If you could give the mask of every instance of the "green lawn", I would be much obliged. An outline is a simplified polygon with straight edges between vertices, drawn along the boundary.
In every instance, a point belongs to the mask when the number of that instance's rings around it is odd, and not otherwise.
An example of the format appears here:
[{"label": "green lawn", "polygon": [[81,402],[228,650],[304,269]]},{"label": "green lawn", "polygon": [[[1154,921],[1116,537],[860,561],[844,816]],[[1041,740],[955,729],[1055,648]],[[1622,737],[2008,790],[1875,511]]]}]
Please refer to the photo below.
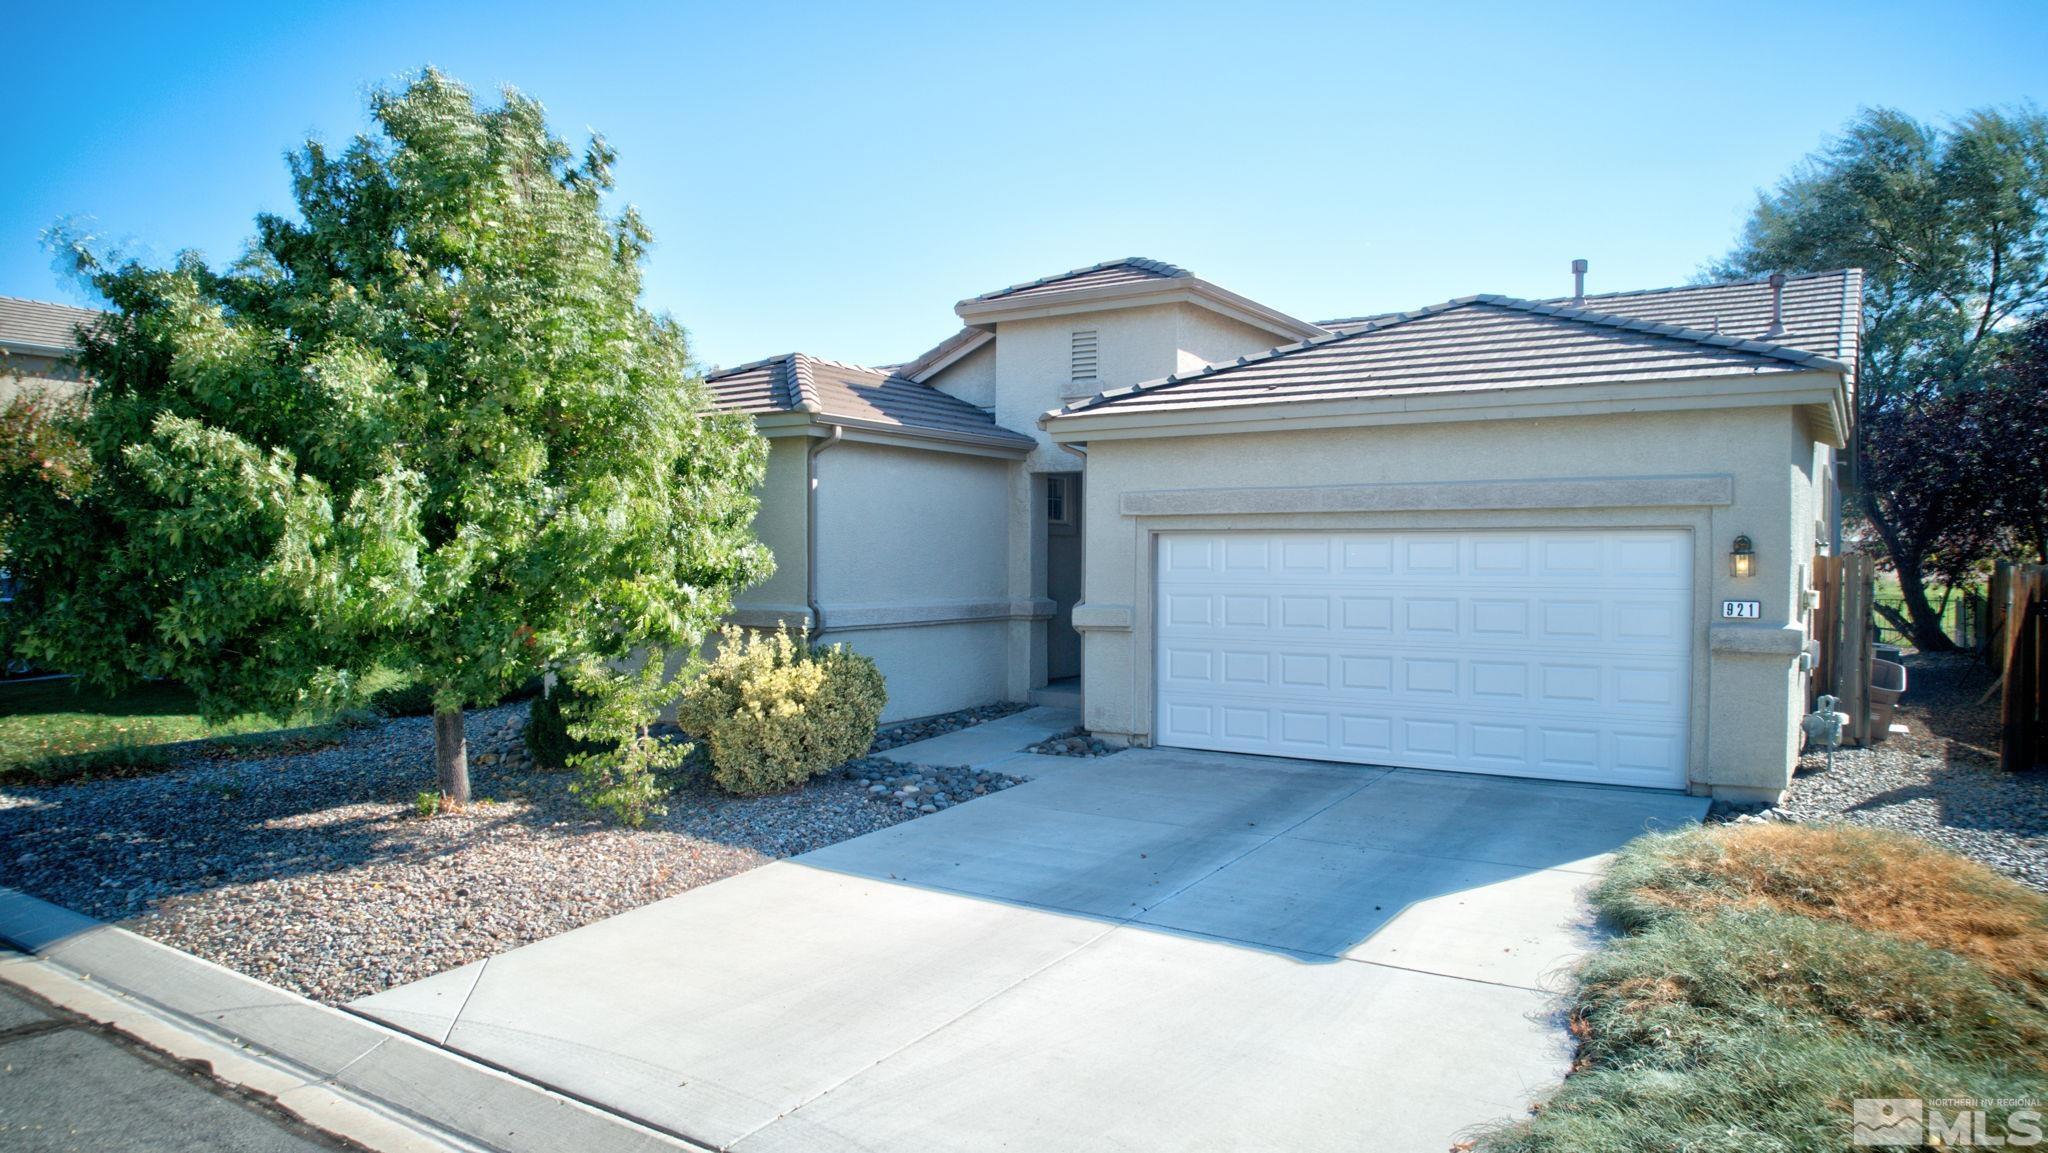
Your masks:
[{"label": "green lawn", "polygon": [[[1894,609],[1903,617],[1905,613],[1903,598],[1895,574],[1880,571],[1876,576],[1874,595],[1876,602]],[[1962,628],[1961,617],[1964,602],[1964,590],[1959,589],[1949,597],[1944,616],[1944,629],[1951,638],[1960,637]],[[1880,631],[1879,641],[1890,643],[1906,643],[1910,648],[1910,640],[1900,633],[1887,618],[1880,615],[1877,619]],[[1941,608],[1943,591],[1939,586],[1930,586],[1928,590],[1929,603],[1937,608]],[[1983,591],[1980,585],[1976,590],[1981,597]]]},{"label": "green lawn", "polygon": [[200,716],[193,693],[181,685],[165,682],[143,684],[113,699],[68,679],[0,683],[0,782],[50,782],[84,776],[122,775],[148,771],[165,760],[165,746],[182,741],[247,737],[289,729],[293,738],[319,738],[331,718],[305,716],[281,719],[249,712],[215,724]]}]

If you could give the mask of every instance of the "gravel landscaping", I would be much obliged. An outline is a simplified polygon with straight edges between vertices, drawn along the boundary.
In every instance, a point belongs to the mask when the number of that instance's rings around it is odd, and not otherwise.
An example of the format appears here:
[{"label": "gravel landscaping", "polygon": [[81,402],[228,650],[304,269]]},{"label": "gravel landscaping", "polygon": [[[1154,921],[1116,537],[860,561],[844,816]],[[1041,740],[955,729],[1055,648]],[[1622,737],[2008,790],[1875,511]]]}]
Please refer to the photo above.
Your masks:
[{"label": "gravel landscaping", "polygon": [[1031,747],[1026,751],[1043,755],[1079,757],[1093,757],[1110,755],[1123,750],[1089,735],[1082,727],[1076,727],[1050,737]]},{"label": "gravel landscaping", "polygon": [[[413,799],[433,783],[431,719],[404,717],[349,731],[338,745],[284,755],[223,755],[219,750],[191,752],[159,775],[49,787],[0,789],[0,882],[317,999],[340,1003],[517,947],[766,863],[908,820],[1019,783],[1018,778],[863,758],[787,793],[758,798],[730,798],[695,777],[668,797],[668,816],[635,831],[607,822],[566,791],[571,775],[533,769],[521,737],[528,707],[522,702],[470,714],[473,802],[466,811],[421,818]],[[917,725],[966,726],[973,711],[890,729],[891,747],[934,734]]]},{"label": "gravel landscaping", "polygon": [[[1998,766],[1998,701],[1979,702],[1993,680],[1983,666],[1961,655],[1909,654],[1908,692],[1900,703],[1897,720],[1911,729],[1867,748],[1840,750],[1830,770],[1824,753],[1802,757],[1792,785],[1780,807],[1754,816],[1797,821],[1840,821],[1906,830],[1981,862],[2032,887],[2048,892],[2048,772],[2007,772]],[[1744,809],[1716,806],[1714,817],[1729,819],[1753,815]]]},{"label": "gravel landscaping", "polygon": [[952,732],[1016,713],[1031,707],[1027,704],[1012,702],[999,702],[982,706],[890,725],[880,730],[871,746],[870,752],[880,752]]},{"label": "gravel landscaping", "polygon": [[1023,783],[1025,779],[998,772],[980,771],[964,766],[907,765],[877,757],[852,761],[840,771],[864,786],[868,800],[919,814],[933,813],[971,799]]}]

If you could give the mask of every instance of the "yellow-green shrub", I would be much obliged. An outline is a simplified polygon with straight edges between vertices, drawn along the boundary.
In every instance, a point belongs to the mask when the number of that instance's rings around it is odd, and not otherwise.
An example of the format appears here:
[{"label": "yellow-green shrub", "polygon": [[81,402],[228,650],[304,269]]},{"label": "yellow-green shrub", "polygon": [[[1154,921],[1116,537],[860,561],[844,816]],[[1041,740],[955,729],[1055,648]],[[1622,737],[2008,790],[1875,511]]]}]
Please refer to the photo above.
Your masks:
[{"label": "yellow-green shrub", "polygon": [[711,754],[713,780],[731,793],[760,794],[783,790],[867,752],[886,698],[884,680],[872,661],[839,645],[813,649],[791,632],[753,633],[727,627],[714,661],[686,688],[678,712],[678,724],[704,740]]}]

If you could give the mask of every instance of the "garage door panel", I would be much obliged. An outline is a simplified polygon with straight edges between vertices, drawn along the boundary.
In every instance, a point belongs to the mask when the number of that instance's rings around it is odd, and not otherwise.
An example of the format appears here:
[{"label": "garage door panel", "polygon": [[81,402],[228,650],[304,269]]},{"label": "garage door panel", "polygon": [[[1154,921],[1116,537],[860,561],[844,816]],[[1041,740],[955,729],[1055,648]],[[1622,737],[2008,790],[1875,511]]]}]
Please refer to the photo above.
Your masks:
[{"label": "garage door panel", "polygon": [[1222,542],[1216,538],[1175,536],[1162,539],[1159,562],[1162,577],[1174,577],[1214,571],[1217,567],[1212,550],[1222,548]]},{"label": "garage door panel", "polygon": [[1221,548],[1224,571],[1234,573],[1265,573],[1271,569],[1270,551],[1272,542],[1264,538],[1231,538],[1224,541]]},{"label": "garage door panel", "polygon": [[1560,658],[1536,649],[1496,650],[1477,655],[1446,654],[1441,648],[1415,647],[1367,652],[1282,646],[1260,651],[1234,646],[1205,647],[1170,644],[1161,655],[1160,685],[1190,699],[1286,702],[1297,700],[1304,689],[1327,690],[1331,703],[1355,702],[1436,707],[1524,708],[1538,712],[1553,708],[1592,709],[1622,715],[1666,717],[1683,708],[1688,676],[1683,658],[1589,661],[1583,656]]},{"label": "garage door panel", "polygon": [[[1611,707],[1595,702],[1567,702],[1577,706],[1561,717],[1566,705],[1543,699],[1479,699],[1460,692],[1412,693],[1397,690],[1349,693],[1329,693],[1315,706],[1333,712],[1364,710],[1391,715],[1414,715],[1485,720],[1496,718],[1533,722],[1557,721],[1569,725],[1599,724],[1604,730],[1623,725],[1662,725],[1669,721],[1672,710],[1664,707]],[[1307,694],[1287,685],[1269,685],[1257,691],[1216,686],[1203,691],[1183,687],[1173,692],[1174,701],[1211,708],[1233,707],[1274,710],[1301,707]]]},{"label": "garage door panel", "polygon": [[1160,570],[1159,742],[1203,748],[1667,787],[1683,786],[1690,670],[1690,538],[1685,532],[1267,534],[1200,534],[1201,548],[1161,548],[1186,562],[1178,572]]},{"label": "garage door panel", "polygon": [[1291,643],[1402,640],[1433,644],[1452,639],[1552,650],[1561,642],[1596,650],[1687,653],[1691,606],[1685,593],[1625,597],[1596,590],[1523,597],[1500,596],[1498,587],[1477,587],[1472,591],[1429,586],[1365,595],[1323,591],[1221,592],[1174,591],[1163,597],[1164,622],[1178,637],[1220,639],[1279,631]]}]

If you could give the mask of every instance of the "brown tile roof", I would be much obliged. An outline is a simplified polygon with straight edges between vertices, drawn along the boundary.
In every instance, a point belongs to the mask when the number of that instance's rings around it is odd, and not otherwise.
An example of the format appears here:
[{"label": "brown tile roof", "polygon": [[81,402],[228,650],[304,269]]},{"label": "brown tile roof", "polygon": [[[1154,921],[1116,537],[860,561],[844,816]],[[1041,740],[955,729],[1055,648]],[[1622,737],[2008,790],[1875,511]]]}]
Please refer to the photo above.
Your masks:
[{"label": "brown tile roof", "polygon": [[1096,287],[1158,279],[1187,278],[1193,276],[1189,271],[1167,263],[1140,257],[1130,257],[1089,266],[1015,285],[971,298],[970,302],[1024,298]]},{"label": "brown tile roof", "polygon": [[58,354],[67,353],[76,348],[75,328],[93,324],[106,314],[98,310],[0,295],[0,344]]},{"label": "brown tile roof", "polygon": [[937,345],[912,359],[895,365],[877,366],[877,370],[916,379],[934,365],[946,359],[965,347],[992,338],[993,334],[986,329],[965,326]]},{"label": "brown tile roof", "polygon": [[[1854,369],[1858,357],[1863,274],[1860,268],[1787,277],[1783,294],[1783,334],[1766,338],[1772,315],[1772,294],[1767,278],[1727,283],[1585,296],[1583,309],[1676,325],[1684,328],[1758,340],[1816,353]],[[1557,298],[1546,303],[1569,304],[1569,298]]]},{"label": "brown tile roof", "polygon": [[[1772,304],[1768,277],[1735,282],[1587,295],[1580,307],[1585,311],[1652,321],[1697,331],[1763,341],[1770,325]],[[1771,343],[1821,354],[1853,369],[1858,355],[1862,274],[1859,268],[1787,277],[1783,306],[1784,333],[1768,339]],[[1384,314],[1319,322],[1334,331],[1353,331],[1400,314]],[[1570,307],[1571,298],[1557,296],[1541,303]]]},{"label": "brown tile roof", "polygon": [[1414,392],[1459,391],[1813,371],[1845,371],[1841,363],[1810,350],[1700,331],[1646,319],[1499,296],[1475,296],[1419,310],[1360,321],[1344,332],[1156,381],[1107,392],[1060,410],[1060,415],[1113,407],[1120,412],[1200,409],[1220,406],[1337,399]]},{"label": "brown tile roof", "polygon": [[988,413],[950,395],[895,374],[793,352],[712,373],[705,380],[719,406],[756,415],[800,411],[813,413],[823,422],[938,434],[942,437],[1024,448],[1035,447],[1035,439],[997,425]]}]

